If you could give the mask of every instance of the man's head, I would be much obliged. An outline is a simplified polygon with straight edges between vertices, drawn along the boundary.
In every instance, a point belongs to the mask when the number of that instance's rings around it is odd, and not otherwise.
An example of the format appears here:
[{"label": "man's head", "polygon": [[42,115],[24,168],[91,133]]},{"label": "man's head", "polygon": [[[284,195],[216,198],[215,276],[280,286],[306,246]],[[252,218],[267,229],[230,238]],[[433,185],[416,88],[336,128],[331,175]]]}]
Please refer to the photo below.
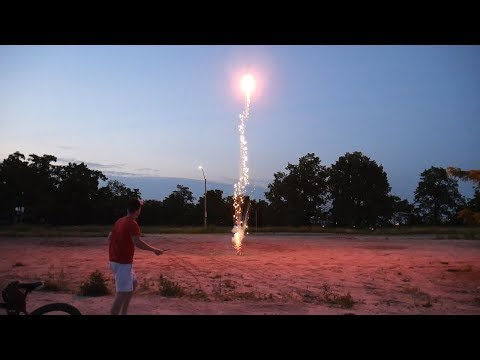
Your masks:
[{"label": "man's head", "polygon": [[135,217],[133,218],[137,218],[140,214],[142,205],[143,205],[143,200],[140,200],[136,198],[133,198],[128,201],[127,210],[129,215]]}]

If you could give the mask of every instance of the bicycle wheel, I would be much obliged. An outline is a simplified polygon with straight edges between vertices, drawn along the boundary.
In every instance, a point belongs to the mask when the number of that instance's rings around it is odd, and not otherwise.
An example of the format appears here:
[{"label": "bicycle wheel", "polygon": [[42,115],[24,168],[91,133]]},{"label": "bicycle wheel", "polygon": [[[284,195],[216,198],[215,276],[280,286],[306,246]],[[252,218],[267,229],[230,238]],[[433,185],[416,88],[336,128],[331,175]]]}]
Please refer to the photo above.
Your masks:
[{"label": "bicycle wheel", "polygon": [[81,315],[81,312],[75,307],[69,304],[65,303],[52,303],[40,307],[31,312],[30,315],[55,315],[55,313],[59,315]]}]

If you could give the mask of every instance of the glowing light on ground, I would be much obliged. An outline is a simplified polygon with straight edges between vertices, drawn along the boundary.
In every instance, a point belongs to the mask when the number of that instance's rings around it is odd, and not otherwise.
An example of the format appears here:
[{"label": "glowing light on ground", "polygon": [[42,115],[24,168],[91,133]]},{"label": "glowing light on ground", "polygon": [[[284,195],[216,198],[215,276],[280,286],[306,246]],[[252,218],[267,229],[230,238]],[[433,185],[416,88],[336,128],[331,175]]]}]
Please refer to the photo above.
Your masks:
[{"label": "glowing light on ground", "polygon": [[241,87],[245,95],[245,106],[243,112],[239,115],[240,123],[239,127],[240,145],[240,175],[239,180],[234,186],[234,210],[233,221],[234,225],[232,231],[234,235],[232,238],[232,242],[237,254],[240,255],[243,253],[242,244],[244,238],[247,233],[250,202],[246,207],[245,204],[245,197],[246,187],[249,183],[248,154],[247,142],[245,135],[245,124],[249,117],[250,109],[250,99],[255,87],[255,82],[253,76],[248,74],[243,77],[241,81]]}]

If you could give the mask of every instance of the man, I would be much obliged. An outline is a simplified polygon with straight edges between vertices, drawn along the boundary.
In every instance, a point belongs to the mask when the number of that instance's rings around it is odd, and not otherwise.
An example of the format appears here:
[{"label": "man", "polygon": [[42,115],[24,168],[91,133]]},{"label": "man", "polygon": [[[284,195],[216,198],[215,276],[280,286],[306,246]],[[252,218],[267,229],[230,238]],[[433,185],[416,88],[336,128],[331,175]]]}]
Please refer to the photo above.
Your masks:
[{"label": "man", "polygon": [[149,245],[140,239],[141,233],[140,229],[136,220],[140,214],[143,202],[136,198],[129,200],[127,210],[127,215],[117,220],[114,225],[113,229],[109,235],[109,257],[110,267],[115,276],[116,294],[111,310],[111,315],[126,315],[130,301],[138,283],[133,270],[133,260],[135,247],[145,250],[151,251],[157,255],[162,255],[163,251]]}]

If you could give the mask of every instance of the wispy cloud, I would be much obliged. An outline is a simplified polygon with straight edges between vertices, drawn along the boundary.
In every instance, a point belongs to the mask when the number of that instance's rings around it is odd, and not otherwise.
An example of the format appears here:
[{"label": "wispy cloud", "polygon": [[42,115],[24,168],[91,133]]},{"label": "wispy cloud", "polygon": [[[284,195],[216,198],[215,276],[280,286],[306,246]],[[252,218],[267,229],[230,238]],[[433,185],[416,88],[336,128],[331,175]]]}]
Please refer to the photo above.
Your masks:
[{"label": "wispy cloud", "polygon": [[78,162],[82,162],[78,160],[73,158],[68,158],[58,157],[57,160],[58,163],[67,163],[71,162],[73,163]]},{"label": "wispy cloud", "polygon": [[[123,177],[121,176],[130,177],[134,177],[140,179],[150,180],[161,179],[166,179],[166,180],[170,179],[178,181],[184,180],[187,181],[199,181],[200,183],[200,180],[188,178],[181,177],[177,177],[161,176],[136,172],[118,171],[112,170],[110,171],[103,171],[103,173],[107,176],[116,176]],[[203,180],[201,182],[203,185]]]},{"label": "wispy cloud", "polygon": [[102,164],[93,162],[83,161],[78,159],[61,157],[62,158],[57,158],[57,162],[62,163],[84,163],[89,167],[95,169],[111,169],[111,168],[115,169],[119,169],[123,168],[126,164]]},{"label": "wispy cloud", "polygon": [[78,149],[77,147],[69,146],[59,145],[61,146],[58,146],[56,147],[64,150],[71,150]]},{"label": "wispy cloud", "polygon": [[86,165],[91,167],[94,168],[113,168],[120,169],[124,167],[126,165],[124,164],[103,164],[91,162],[85,162]]},{"label": "wispy cloud", "polygon": [[117,176],[134,177],[142,177],[142,175],[135,173],[123,171],[105,171],[103,172],[107,177],[110,176]]},{"label": "wispy cloud", "polygon": [[134,169],[141,172],[160,172],[162,171],[158,169],[148,168],[137,168],[139,169]]}]

